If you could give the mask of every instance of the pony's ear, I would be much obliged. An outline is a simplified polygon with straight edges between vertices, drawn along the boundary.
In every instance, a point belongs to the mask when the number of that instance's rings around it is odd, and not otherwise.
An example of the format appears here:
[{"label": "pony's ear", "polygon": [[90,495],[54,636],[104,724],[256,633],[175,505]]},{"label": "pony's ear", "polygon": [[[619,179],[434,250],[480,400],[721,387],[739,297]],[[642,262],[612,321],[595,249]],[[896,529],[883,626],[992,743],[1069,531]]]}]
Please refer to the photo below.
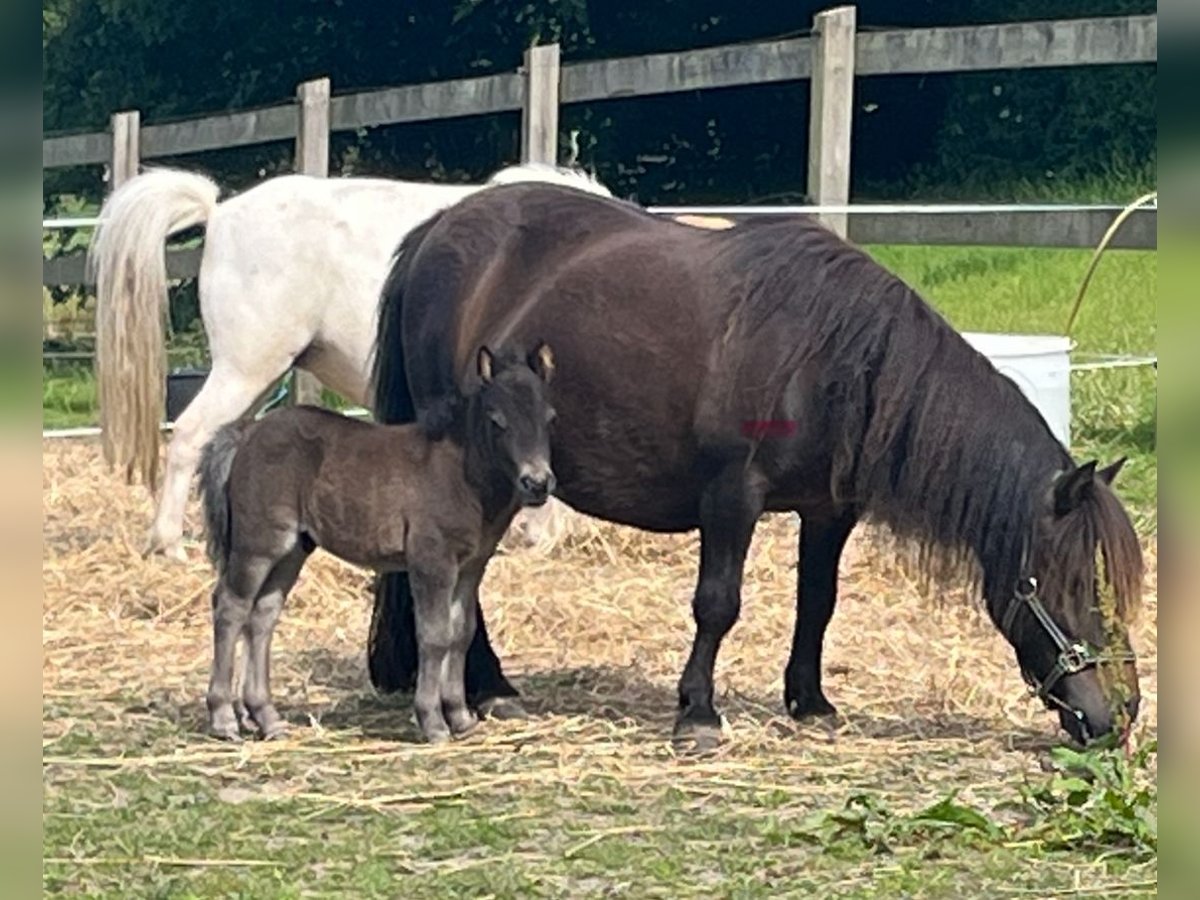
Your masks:
[{"label": "pony's ear", "polygon": [[1054,505],[1056,515],[1065,515],[1078,507],[1094,487],[1097,462],[1093,460],[1062,474],[1056,480],[1054,487]]},{"label": "pony's ear", "polygon": [[491,383],[493,376],[493,372],[494,356],[487,346],[481,346],[478,352],[477,359],[477,370],[481,380],[484,384]]},{"label": "pony's ear", "polygon": [[1106,485],[1111,486],[1113,482],[1127,461],[1127,457],[1122,457],[1110,465],[1098,471],[1096,476]]},{"label": "pony's ear", "polygon": [[531,368],[544,382],[549,383],[555,370],[555,362],[553,353],[549,345],[544,341],[540,341],[528,357],[528,362]]}]

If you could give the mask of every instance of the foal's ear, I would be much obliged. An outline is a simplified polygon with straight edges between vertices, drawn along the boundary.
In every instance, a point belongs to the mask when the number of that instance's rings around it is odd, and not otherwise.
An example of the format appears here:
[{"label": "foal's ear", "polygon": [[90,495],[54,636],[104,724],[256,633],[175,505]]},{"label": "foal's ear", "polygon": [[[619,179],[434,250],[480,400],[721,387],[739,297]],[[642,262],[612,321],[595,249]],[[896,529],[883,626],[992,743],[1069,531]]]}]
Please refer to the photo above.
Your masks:
[{"label": "foal's ear", "polygon": [[528,362],[531,368],[544,382],[549,383],[555,370],[555,360],[550,346],[544,341],[540,341],[533,351],[528,355]]},{"label": "foal's ear", "polygon": [[1097,461],[1093,460],[1062,474],[1055,480],[1054,491],[1055,514],[1064,515],[1077,508],[1095,486]]},{"label": "foal's ear", "polygon": [[477,359],[477,370],[481,380],[484,384],[491,383],[493,376],[493,372],[494,356],[487,346],[481,346],[478,352]]},{"label": "foal's ear", "polygon": [[1117,475],[1120,472],[1127,460],[1127,457],[1122,457],[1110,465],[1098,471],[1096,476],[1105,484],[1111,486]]}]

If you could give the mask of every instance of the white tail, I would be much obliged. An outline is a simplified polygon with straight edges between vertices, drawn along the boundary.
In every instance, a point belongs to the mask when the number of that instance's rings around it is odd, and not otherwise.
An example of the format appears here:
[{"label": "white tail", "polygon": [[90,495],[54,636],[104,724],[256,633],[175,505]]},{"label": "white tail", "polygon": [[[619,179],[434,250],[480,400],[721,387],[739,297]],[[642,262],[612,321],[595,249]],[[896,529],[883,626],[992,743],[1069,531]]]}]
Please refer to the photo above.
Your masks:
[{"label": "white tail", "polygon": [[165,241],[171,234],[207,222],[218,202],[219,186],[204,175],[169,169],[157,169],[136,176],[111,194],[100,212],[100,223],[89,248],[89,263],[97,279],[96,370],[103,450],[107,462],[123,468],[130,481],[137,473],[153,489],[157,486],[160,428],[164,412],[165,374],[165,323],[167,288]]}]

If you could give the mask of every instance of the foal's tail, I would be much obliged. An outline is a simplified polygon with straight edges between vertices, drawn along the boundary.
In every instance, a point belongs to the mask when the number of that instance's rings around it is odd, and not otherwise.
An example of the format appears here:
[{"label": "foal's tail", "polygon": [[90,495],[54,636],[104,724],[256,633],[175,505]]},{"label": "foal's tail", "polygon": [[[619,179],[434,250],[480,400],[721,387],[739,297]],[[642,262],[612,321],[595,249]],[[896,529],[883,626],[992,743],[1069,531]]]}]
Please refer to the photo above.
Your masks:
[{"label": "foal's tail", "polygon": [[207,555],[219,574],[223,574],[228,560],[230,547],[230,516],[228,494],[228,485],[234,458],[244,439],[249,422],[235,421],[220,428],[203,450],[199,467],[200,477],[200,487],[203,503],[207,538],[206,545]]},{"label": "foal's tail", "polygon": [[96,327],[96,370],[103,453],[109,464],[119,466],[130,480],[138,473],[153,490],[158,476],[160,427],[164,411],[165,373],[164,315],[167,293],[165,242],[170,235],[208,221],[218,203],[219,185],[203,175],[170,169],[157,169],[136,176],[116,190],[103,205],[98,226],[89,249],[89,265],[95,275],[97,290]]}]

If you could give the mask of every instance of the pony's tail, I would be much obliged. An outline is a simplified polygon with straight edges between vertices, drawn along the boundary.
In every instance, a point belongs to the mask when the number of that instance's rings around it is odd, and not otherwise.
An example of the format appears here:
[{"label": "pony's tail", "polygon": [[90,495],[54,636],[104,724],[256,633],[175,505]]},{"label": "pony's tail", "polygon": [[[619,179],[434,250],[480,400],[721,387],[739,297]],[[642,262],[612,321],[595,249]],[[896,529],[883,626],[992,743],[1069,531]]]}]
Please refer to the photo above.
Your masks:
[{"label": "pony's tail", "polygon": [[[402,314],[405,290],[421,242],[440,217],[438,213],[408,233],[397,251],[381,292],[377,330],[372,362],[373,410],[376,421],[390,424],[416,421],[416,408],[406,373],[403,343]],[[383,574],[375,583],[375,599],[368,644],[368,671],[372,685],[383,694],[415,687],[417,668],[417,651],[412,593],[407,572]]]},{"label": "pony's tail", "polygon": [[219,574],[224,573],[229,557],[231,529],[228,489],[231,470],[237,452],[243,442],[250,423],[243,421],[236,421],[221,427],[203,450],[199,466],[200,484],[206,529],[206,548],[208,557]]},{"label": "pony's tail", "polygon": [[160,427],[164,410],[165,374],[165,318],[167,290],[165,242],[170,235],[208,221],[217,205],[219,186],[203,175],[168,169],[145,171],[117,189],[102,206],[99,225],[90,245],[88,263],[97,285],[96,338],[96,370],[103,452],[108,463],[122,468],[130,481],[137,474],[152,488],[157,487]]}]

